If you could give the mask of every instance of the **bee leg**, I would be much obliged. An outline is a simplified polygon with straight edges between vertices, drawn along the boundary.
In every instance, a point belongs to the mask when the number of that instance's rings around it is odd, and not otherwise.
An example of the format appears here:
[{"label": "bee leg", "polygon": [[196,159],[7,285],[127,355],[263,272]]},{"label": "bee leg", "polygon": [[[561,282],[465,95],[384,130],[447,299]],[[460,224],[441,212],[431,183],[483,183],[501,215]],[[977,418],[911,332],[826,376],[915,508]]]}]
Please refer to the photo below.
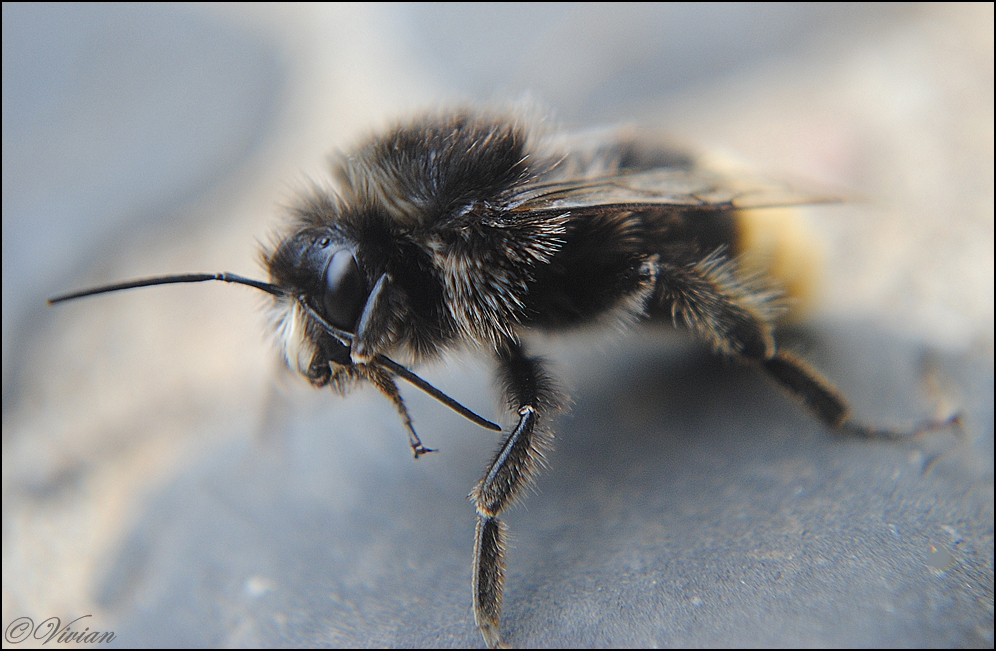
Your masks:
[{"label": "bee leg", "polygon": [[761,363],[766,371],[791,393],[799,397],[803,402],[818,418],[831,427],[849,434],[865,438],[900,439],[914,436],[931,431],[961,426],[961,416],[958,412],[944,419],[930,419],[919,422],[909,430],[895,430],[871,426],[857,422],[849,417],[849,409],[844,398],[832,384],[806,362],[786,351],[778,351],[774,355]]},{"label": "bee leg", "polygon": [[849,409],[843,396],[834,386],[808,363],[785,351],[779,351],[761,363],[764,369],[780,384],[792,394],[796,396],[822,421],[832,428],[840,428],[849,416]]},{"label": "bee leg", "polygon": [[527,357],[518,341],[509,341],[499,351],[499,370],[509,404],[519,415],[518,423],[497,451],[484,476],[469,495],[479,514],[476,529],[473,574],[473,606],[476,623],[488,647],[495,648],[503,646],[499,630],[504,574],[504,560],[506,525],[497,517],[531,482],[544,460],[544,453],[552,447],[552,434],[538,426],[542,416],[557,407],[558,398],[550,380],[537,359]]},{"label": "bee leg", "polygon": [[414,428],[412,420],[394,379],[377,367],[365,366],[366,376],[386,398],[392,401],[406,429],[410,446],[416,460],[423,454],[437,451],[424,446]]},{"label": "bee leg", "polygon": [[772,356],[775,350],[772,321],[777,312],[776,293],[765,287],[741,279],[735,262],[718,251],[693,264],[683,265],[660,263],[656,265],[656,292],[663,306],[669,308],[675,325],[683,324],[694,333],[709,343],[720,354],[756,361],[761,361]]},{"label": "bee leg", "polygon": [[375,352],[381,348],[386,335],[390,330],[389,317],[397,312],[390,307],[392,297],[391,286],[392,280],[389,274],[385,273],[379,277],[369,295],[356,327],[356,333],[350,353],[353,363],[368,362],[373,355],[371,351]]},{"label": "bee leg", "polygon": [[831,382],[807,363],[787,351],[778,350],[773,334],[773,318],[775,313],[770,304],[771,291],[739,279],[735,262],[714,254],[693,265],[681,266],[660,263],[657,268],[657,285],[662,301],[670,306],[674,322],[683,322],[694,332],[711,343],[717,352],[758,364],[783,387],[801,400],[816,417],[833,429],[867,438],[902,438],[959,424],[961,416],[957,415],[944,419],[925,421],[909,431],[896,431],[868,426],[850,419],[847,401]]}]

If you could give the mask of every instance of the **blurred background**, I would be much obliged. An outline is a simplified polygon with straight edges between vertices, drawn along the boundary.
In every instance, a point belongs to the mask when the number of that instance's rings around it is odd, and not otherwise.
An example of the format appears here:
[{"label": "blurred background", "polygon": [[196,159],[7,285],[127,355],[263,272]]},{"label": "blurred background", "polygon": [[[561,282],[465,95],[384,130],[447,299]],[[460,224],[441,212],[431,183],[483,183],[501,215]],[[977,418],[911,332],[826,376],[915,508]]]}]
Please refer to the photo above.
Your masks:
[{"label": "blurred background", "polygon": [[[116,630],[122,645],[478,645],[469,596],[473,511],[464,498],[499,441],[424,397],[405,391],[424,442],[442,451],[414,464],[392,407],[365,389],[345,399],[312,390],[283,370],[265,333],[264,299],[245,288],[192,285],[123,293],[49,309],[43,299],[76,288],[147,275],[221,270],[259,277],[258,248],[279,230],[283,207],[310,178],[324,178],[327,156],[413,110],[457,102],[533,102],[566,129],[625,123],[667,131],[684,142],[742,160],[769,174],[846,188],[859,202],[805,210],[802,218],[823,242],[823,276],[799,344],[851,396],[860,415],[892,425],[957,407],[967,412],[964,434],[890,445],[835,439],[749,370],[716,363],[682,339],[659,333],[536,342],[571,391],[575,407],[558,425],[558,449],[536,495],[509,516],[514,536],[503,630],[513,645],[992,645],[993,525],[993,5],[593,4],[235,6],[3,4],[3,619],[92,616],[91,630]],[[477,411],[500,418],[490,399],[489,361],[471,353],[424,370],[424,377]]]}]

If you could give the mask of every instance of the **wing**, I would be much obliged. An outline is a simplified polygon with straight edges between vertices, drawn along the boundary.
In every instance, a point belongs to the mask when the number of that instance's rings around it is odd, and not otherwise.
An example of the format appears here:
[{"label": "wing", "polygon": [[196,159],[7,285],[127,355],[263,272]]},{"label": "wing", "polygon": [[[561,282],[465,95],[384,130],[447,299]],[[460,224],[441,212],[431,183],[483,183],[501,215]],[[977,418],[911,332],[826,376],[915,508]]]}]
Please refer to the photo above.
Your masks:
[{"label": "wing", "polygon": [[506,205],[510,213],[536,213],[563,212],[598,207],[626,210],[665,206],[728,209],[742,209],[839,202],[841,198],[797,189],[791,186],[762,178],[715,173],[707,170],[664,167],[649,170],[625,171],[593,178],[567,179],[526,185],[510,196]]}]

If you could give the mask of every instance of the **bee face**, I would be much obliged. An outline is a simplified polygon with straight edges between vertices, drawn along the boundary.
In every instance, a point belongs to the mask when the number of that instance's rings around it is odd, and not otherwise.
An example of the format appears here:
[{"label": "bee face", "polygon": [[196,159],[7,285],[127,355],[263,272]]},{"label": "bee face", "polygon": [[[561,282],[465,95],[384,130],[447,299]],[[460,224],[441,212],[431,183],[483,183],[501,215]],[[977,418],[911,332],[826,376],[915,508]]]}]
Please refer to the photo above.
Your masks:
[{"label": "bee face", "polygon": [[361,269],[358,260],[358,245],[345,237],[339,230],[330,226],[305,228],[288,235],[276,247],[272,254],[264,256],[273,284],[287,290],[288,296],[275,296],[274,330],[288,364],[318,386],[328,385],[337,369],[353,365],[352,346],[324,329],[322,323],[354,336],[371,293],[371,283]]},{"label": "bee face", "polygon": [[292,289],[312,301],[311,305],[331,324],[353,334],[369,294],[370,288],[357,263],[357,245],[347,240],[334,229],[318,227],[301,230],[284,239],[277,247],[269,262],[271,279],[275,284]]}]

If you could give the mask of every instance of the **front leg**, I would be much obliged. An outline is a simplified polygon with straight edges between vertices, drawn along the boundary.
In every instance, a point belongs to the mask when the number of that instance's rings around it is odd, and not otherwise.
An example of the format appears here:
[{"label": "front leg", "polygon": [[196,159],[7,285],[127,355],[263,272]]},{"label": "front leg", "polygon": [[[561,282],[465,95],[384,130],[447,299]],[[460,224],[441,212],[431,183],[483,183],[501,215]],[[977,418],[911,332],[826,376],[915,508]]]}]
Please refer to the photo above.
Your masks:
[{"label": "front leg", "polygon": [[417,459],[423,454],[434,452],[435,450],[424,446],[414,428],[412,420],[402,397],[398,389],[394,378],[378,366],[367,365],[363,367],[364,376],[376,386],[378,390],[393,403],[407,431],[410,446],[413,452],[414,458]]},{"label": "front leg", "polygon": [[488,647],[493,648],[503,646],[499,631],[499,623],[503,590],[506,526],[497,517],[534,478],[536,473],[543,464],[545,452],[552,448],[553,434],[540,426],[542,419],[559,407],[560,397],[538,359],[527,357],[518,341],[509,341],[498,351],[499,373],[509,406],[518,413],[519,422],[500,447],[483,477],[470,494],[478,515],[476,531],[473,573],[473,600],[475,620]]},{"label": "front leg", "polygon": [[352,363],[362,363],[369,362],[376,352],[386,347],[387,337],[391,330],[391,325],[390,321],[393,315],[402,312],[398,310],[392,309],[392,279],[389,274],[385,273],[378,278],[367,299],[356,326],[356,331],[350,354]]}]

